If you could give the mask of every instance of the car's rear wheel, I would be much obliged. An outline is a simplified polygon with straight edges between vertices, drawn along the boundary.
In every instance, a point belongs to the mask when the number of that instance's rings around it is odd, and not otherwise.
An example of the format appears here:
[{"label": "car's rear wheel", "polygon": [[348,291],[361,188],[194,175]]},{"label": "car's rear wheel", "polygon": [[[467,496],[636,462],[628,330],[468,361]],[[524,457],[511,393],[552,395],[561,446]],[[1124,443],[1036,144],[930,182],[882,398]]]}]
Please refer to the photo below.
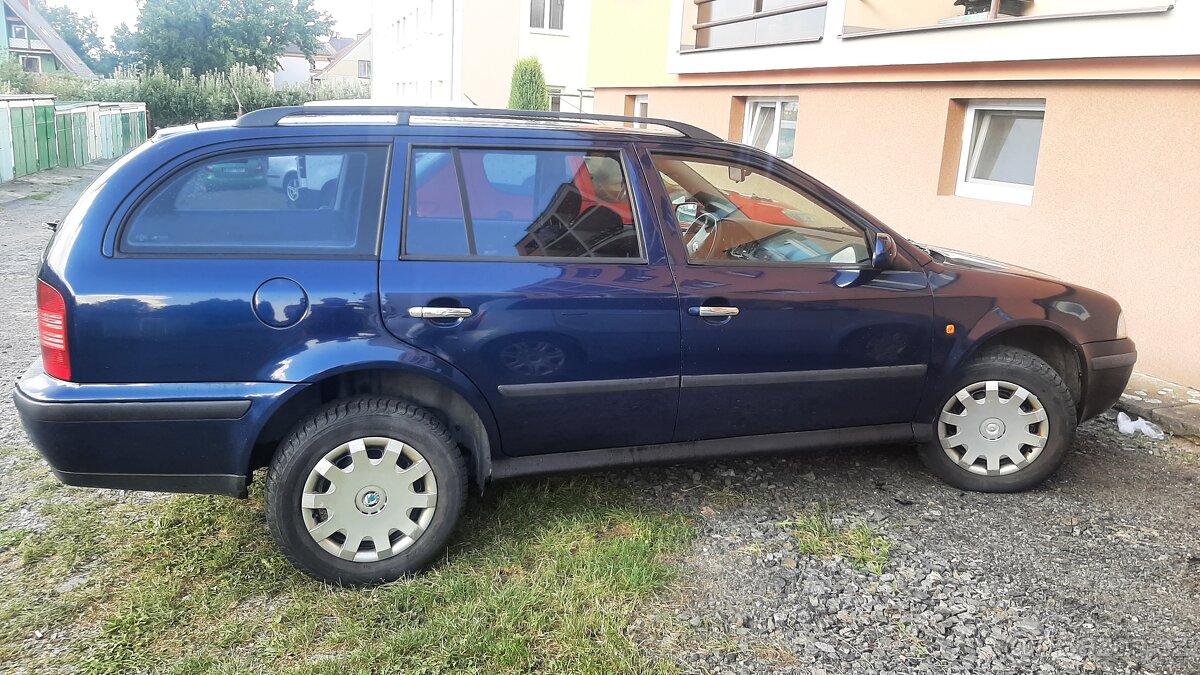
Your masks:
[{"label": "car's rear wheel", "polygon": [[393,398],[359,397],[334,403],[305,420],[284,442],[270,465],[265,492],[269,530],[282,551],[297,567],[316,578],[344,585],[387,582],[423,568],[442,551],[462,510],[466,489],[465,462],[445,427],[426,410]]},{"label": "car's rear wheel", "polygon": [[1076,423],[1075,403],[1060,375],[1048,364],[1034,354],[1015,348],[1005,347],[986,351],[968,363],[944,400],[933,425],[933,438],[921,447],[921,458],[937,475],[956,487],[969,490],[991,492],[1012,492],[1028,489],[1042,482],[1060,466],[1073,439]]}]

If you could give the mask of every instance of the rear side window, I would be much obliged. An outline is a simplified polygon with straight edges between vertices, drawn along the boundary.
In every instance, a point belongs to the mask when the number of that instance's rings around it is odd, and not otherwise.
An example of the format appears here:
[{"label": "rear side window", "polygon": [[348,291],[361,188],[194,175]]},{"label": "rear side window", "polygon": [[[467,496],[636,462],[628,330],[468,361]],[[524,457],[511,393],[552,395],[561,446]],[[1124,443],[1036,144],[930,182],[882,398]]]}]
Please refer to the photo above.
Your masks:
[{"label": "rear side window", "polygon": [[516,258],[528,257],[626,259],[642,257],[628,186],[619,151],[523,150],[418,148],[413,151],[409,180],[404,247],[405,255],[440,257]]},{"label": "rear side window", "polygon": [[146,254],[221,255],[276,254],[371,255],[375,250],[385,181],[388,151],[386,147],[324,147],[316,148],[277,148],[214,155],[189,165],[156,185],[127,218],[119,247],[123,253]]}]

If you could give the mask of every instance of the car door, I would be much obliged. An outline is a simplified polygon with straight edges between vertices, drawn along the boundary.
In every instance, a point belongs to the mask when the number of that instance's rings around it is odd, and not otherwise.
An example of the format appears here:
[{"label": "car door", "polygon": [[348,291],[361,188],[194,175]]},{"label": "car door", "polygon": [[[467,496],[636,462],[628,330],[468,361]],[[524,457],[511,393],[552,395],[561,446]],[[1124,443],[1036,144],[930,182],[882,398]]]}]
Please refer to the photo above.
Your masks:
[{"label": "car door", "polygon": [[677,292],[643,187],[632,171],[628,147],[581,142],[569,148],[534,140],[516,145],[456,144],[450,139],[431,138],[410,144],[406,162],[397,162],[390,192],[399,208],[389,209],[380,279],[384,321],[394,335],[449,362],[473,380],[492,406],[506,454],[533,454],[667,442],[671,439],[677,407],[680,347]]},{"label": "car door", "polygon": [[674,440],[681,441],[910,422],[922,390],[931,347],[932,297],[924,271],[901,251],[892,269],[874,269],[870,262],[875,227],[827,192],[757,153],[729,153],[706,149],[703,155],[683,153],[652,147],[642,160],[659,204],[664,237],[680,290],[683,357],[679,418]]}]

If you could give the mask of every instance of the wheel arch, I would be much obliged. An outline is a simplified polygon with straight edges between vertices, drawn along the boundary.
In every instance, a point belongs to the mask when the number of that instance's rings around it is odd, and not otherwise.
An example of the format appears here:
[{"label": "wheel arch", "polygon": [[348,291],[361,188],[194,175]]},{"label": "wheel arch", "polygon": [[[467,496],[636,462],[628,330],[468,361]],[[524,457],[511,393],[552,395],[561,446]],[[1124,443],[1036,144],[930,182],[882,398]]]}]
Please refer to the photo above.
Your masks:
[{"label": "wheel arch", "polygon": [[1082,410],[1085,372],[1083,357],[1080,347],[1061,327],[1049,322],[1006,324],[998,327],[974,342],[958,361],[954,369],[955,373],[973,357],[991,348],[1002,346],[1014,347],[1034,354],[1051,366],[1064,381],[1075,405],[1077,414]]},{"label": "wheel arch", "polygon": [[281,442],[301,420],[322,406],[340,399],[358,395],[390,396],[411,402],[428,410],[445,425],[466,457],[472,480],[481,490],[491,475],[492,452],[499,447],[498,432],[489,407],[478,392],[460,391],[458,387],[433,373],[406,369],[384,364],[363,364],[330,372],[310,379],[308,383],[270,412],[255,438],[247,472],[269,465]]}]

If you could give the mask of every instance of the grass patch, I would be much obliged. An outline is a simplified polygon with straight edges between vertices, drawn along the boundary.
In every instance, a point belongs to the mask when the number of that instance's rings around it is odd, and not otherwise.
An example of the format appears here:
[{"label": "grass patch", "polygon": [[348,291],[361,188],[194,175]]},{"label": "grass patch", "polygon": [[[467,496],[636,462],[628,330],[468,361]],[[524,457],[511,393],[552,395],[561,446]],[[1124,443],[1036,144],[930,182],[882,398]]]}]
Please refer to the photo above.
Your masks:
[{"label": "grass patch", "polygon": [[[318,583],[296,572],[274,549],[263,520],[260,493],[246,502],[205,496],[176,496],[141,504],[119,501],[108,494],[59,487],[68,494],[49,509],[51,525],[45,532],[26,535],[0,564],[0,663],[23,664],[35,671],[74,667],[89,673],[142,672],[348,672],[465,673],[518,672],[670,672],[674,665],[653,660],[628,638],[628,626],[638,604],[649,600],[673,578],[668,556],[686,549],[692,537],[692,523],[682,515],[638,508],[629,493],[600,482],[553,480],[510,485],[472,502],[446,557],[425,574],[376,588],[345,590]],[[30,638],[36,633],[65,635],[57,655]],[[83,572],[89,581],[64,595],[53,590],[61,581]]]},{"label": "grass patch", "polygon": [[731,510],[754,503],[754,499],[749,495],[744,487],[738,487],[729,486],[714,490],[710,490],[707,495],[709,501],[717,508],[723,510]]},{"label": "grass patch", "polygon": [[794,520],[781,522],[780,526],[792,531],[796,539],[798,550],[802,553],[823,556],[839,556],[849,561],[855,568],[881,574],[887,562],[892,544],[887,538],[864,523],[856,523],[846,528],[841,528],[833,524],[828,508],[821,505],[814,505],[809,511],[797,515]]},{"label": "grass patch", "polygon": [[44,201],[48,200],[51,196],[49,193],[34,193],[36,194],[29,195],[29,199],[39,201]]}]

